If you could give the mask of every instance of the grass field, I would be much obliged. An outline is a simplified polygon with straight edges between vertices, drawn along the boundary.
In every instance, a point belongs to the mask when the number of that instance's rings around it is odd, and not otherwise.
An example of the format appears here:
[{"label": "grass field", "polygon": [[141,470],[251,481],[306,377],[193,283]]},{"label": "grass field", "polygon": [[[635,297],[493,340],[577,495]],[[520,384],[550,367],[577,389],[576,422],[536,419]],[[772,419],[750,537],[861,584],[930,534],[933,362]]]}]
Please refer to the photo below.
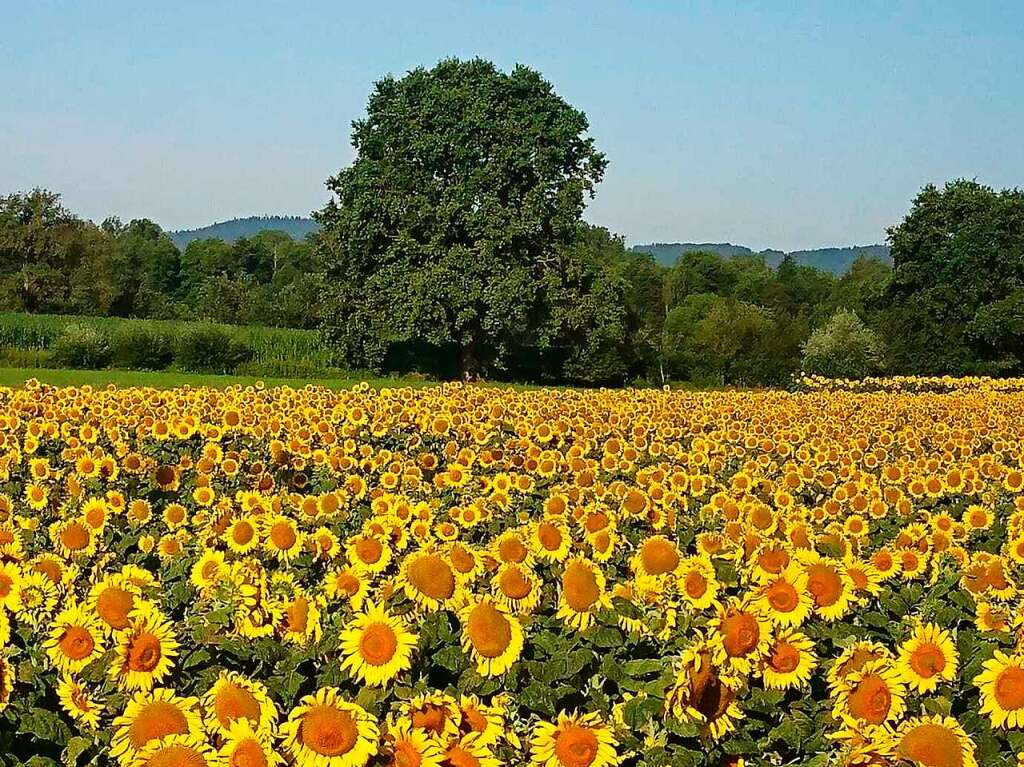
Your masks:
[{"label": "grass field", "polygon": [[268,386],[287,386],[297,387],[314,384],[336,389],[345,388],[364,381],[376,388],[391,386],[423,386],[431,383],[420,379],[363,377],[356,376],[340,378],[285,378],[227,375],[205,375],[185,372],[105,370],[83,370],[28,368],[0,368],[0,386],[19,388],[28,380],[33,378],[48,384],[60,386],[79,386],[88,384],[94,387],[102,387],[112,383],[119,387],[142,386],[166,389],[185,385],[223,388],[234,384],[251,385],[260,380]]}]

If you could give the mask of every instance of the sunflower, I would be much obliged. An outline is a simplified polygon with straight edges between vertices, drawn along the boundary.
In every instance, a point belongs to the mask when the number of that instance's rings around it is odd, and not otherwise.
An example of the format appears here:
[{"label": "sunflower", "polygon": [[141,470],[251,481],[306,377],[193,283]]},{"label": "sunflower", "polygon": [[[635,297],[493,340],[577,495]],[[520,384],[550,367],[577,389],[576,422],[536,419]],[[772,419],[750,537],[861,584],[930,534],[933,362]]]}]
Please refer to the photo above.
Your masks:
[{"label": "sunflower", "polygon": [[282,601],[279,606],[281,616],[280,620],[279,631],[285,642],[301,646],[305,646],[319,641],[322,636],[321,610],[322,604],[322,597],[314,598],[305,593],[301,588],[296,587],[291,597]]},{"label": "sunflower", "polygon": [[410,553],[403,559],[400,570],[399,580],[407,596],[422,608],[428,611],[435,611],[452,606],[457,594],[457,581],[452,567],[441,554],[429,549],[422,549]]},{"label": "sunflower", "polygon": [[384,571],[390,563],[392,558],[391,547],[376,536],[367,534],[352,536],[346,543],[346,555],[349,562],[353,567],[374,574]]},{"label": "sunflower", "polygon": [[536,767],[611,767],[619,762],[616,738],[610,727],[595,713],[582,715],[559,713],[556,722],[539,722],[534,728],[531,740],[532,764]]},{"label": "sunflower", "polygon": [[715,663],[727,667],[741,674],[749,673],[753,666],[767,652],[771,637],[771,625],[750,598],[731,598],[727,604],[719,606],[717,616],[709,623],[708,628],[713,634],[715,646]]},{"label": "sunflower", "polygon": [[94,729],[98,728],[100,717],[104,710],[104,706],[100,701],[94,700],[85,686],[70,676],[63,676],[57,687],[58,698],[63,709],[74,720],[87,727]]},{"label": "sunflower", "polygon": [[892,737],[891,748],[897,757],[919,767],[977,767],[974,744],[957,720],[949,716],[926,716],[910,719],[901,724]]},{"label": "sunflower", "polygon": [[911,637],[900,645],[897,666],[905,682],[917,692],[924,693],[935,691],[940,681],[953,681],[956,677],[958,662],[958,654],[949,632],[934,624],[926,624],[916,626]]},{"label": "sunflower", "polygon": [[981,704],[980,713],[989,715],[993,727],[1015,728],[1024,727],[1024,652],[1009,656],[999,650],[995,650],[994,657],[983,664],[983,671],[973,678],[973,682],[981,691]]},{"label": "sunflower", "polygon": [[108,635],[127,628],[130,622],[130,615],[135,608],[139,589],[121,574],[113,574],[105,577],[91,588],[89,596],[89,605],[102,622],[104,629]]},{"label": "sunflower", "polygon": [[109,673],[121,689],[128,691],[148,690],[165,678],[171,671],[174,657],[178,654],[178,644],[171,623],[153,607],[147,605],[133,612],[129,624],[119,635],[117,641],[117,661],[111,664]]},{"label": "sunflower", "polygon": [[205,723],[210,731],[227,738],[235,723],[246,723],[257,733],[264,735],[271,733],[276,723],[278,713],[265,685],[232,671],[221,671],[217,679],[201,700]]},{"label": "sunflower", "polygon": [[461,695],[459,702],[459,708],[461,716],[460,735],[476,734],[479,743],[490,746],[506,736],[505,715],[503,706],[499,704],[484,705],[475,695]]},{"label": "sunflower", "polygon": [[272,737],[267,733],[254,729],[250,720],[242,718],[231,722],[230,726],[223,736],[224,742],[218,753],[221,767],[277,767],[285,762],[275,748]]},{"label": "sunflower", "polygon": [[204,549],[202,553],[191,568],[190,581],[195,587],[201,591],[213,589],[230,573],[230,568],[226,565],[224,553],[213,549]]},{"label": "sunflower", "polygon": [[0,653],[0,713],[8,706],[16,679],[15,668],[8,658],[4,655]]},{"label": "sunflower", "polygon": [[248,515],[241,515],[233,520],[223,534],[229,549],[236,554],[245,554],[251,551],[259,545],[259,537],[257,524],[254,518]]},{"label": "sunflower", "polygon": [[500,534],[491,545],[489,552],[494,559],[503,564],[530,564],[533,556],[530,548],[527,544],[522,532],[516,529],[510,529]]},{"label": "sunflower", "polygon": [[630,567],[635,574],[643,576],[656,576],[674,573],[679,567],[682,560],[679,550],[675,543],[662,535],[655,535],[644,540],[630,562]]},{"label": "sunflower", "polygon": [[50,537],[55,549],[64,557],[68,559],[78,556],[92,556],[97,549],[96,536],[92,528],[82,520],[75,518],[53,522],[49,528]]},{"label": "sunflower", "polygon": [[376,718],[357,705],[344,700],[337,688],[327,687],[319,690],[316,694],[303,697],[297,707],[292,710],[280,731],[284,746],[298,767],[363,767],[378,751],[379,731]]},{"label": "sunflower", "polygon": [[16,605],[15,613],[19,621],[33,628],[37,628],[43,624],[56,608],[59,597],[59,591],[53,580],[41,572],[32,570],[23,574],[15,586],[16,594],[14,601]]},{"label": "sunflower", "polygon": [[556,616],[578,631],[585,631],[593,622],[598,610],[611,607],[610,595],[605,592],[606,577],[597,565],[582,557],[574,557],[566,562],[563,570],[558,610]]},{"label": "sunflower", "polygon": [[177,697],[173,690],[157,688],[149,692],[138,692],[128,701],[124,712],[112,722],[114,735],[111,745],[111,755],[125,764],[131,763],[137,753],[148,744],[176,735],[198,735],[203,731],[197,699]]},{"label": "sunflower", "polygon": [[850,673],[845,679],[843,685],[838,691],[832,715],[858,726],[869,725],[881,725],[898,719],[904,708],[905,687],[899,672],[886,660],[867,662],[860,671]]},{"label": "sunflower", "polygon": [[410,728],[424,733],[433,742],[443,745],[458,736],[462,716],[457,700],[442,692],[420,694],[402,705],[402,717],[409,722]]},{"label": "sunflower", "polygon": [[799,564],[792,562],[781,573],[767,578],[757,594],[756,602],[765,616],[774,624],[781,627],[798,627],[806,620],[812,609],[813,601],[811,594],[808,590],[808,576]]},{"label": "sunflower", "polygon": [[836,691],[844,684],[847,676],[864,668],[865,665],[873,661],[886,660],[891,661],[893,657],[891,652],[883,645],[877,642],[861,641],[846,648],[834,662],[828,672],[827,679],[831,690]]},{"label": "sunflower", "polygon": [[201,737],[188,735],[175,734],[159,740],[150,742],[136,753],[130,767],[162,767],[183,765],[189,767],[220,767],[220,760],[218,755]]},{"label": "sunflower", "polygon": [[707,556],[698,556],[685,559],[677,572],[677,587],[680,595],[693,610],[703,610],[715,604],[720,586],[713,563]]},{"label": "sunflower", "polygon": [[698,723],[713,740],[717,740],[735,729],[737,723],[744,715],[736,700],[742,686],[738,678],[724,671],[713,662],[714,646],[705,639],[684,651],[674,683],[666,699],[666,709],[677,719],[683,722],[693,721]]},{"label": "sunflower", "polygon": [[562,562],[568,555],[571,547],[572,539],[564,523],[557,519],[548,518],[534,524],[531,528],[528,544],[536,558],[547,561]]},{"label": "sunflower", "polygon": [[16,562],[0,561],[0,611],[7,610],[16,611],[18,606],[19,586],[22,579],[22,571]]},{"label": "sunflower", "polygon": [[388,726],[384,748],[384,767],[442,767],[442,753],[436,742],[430,740],[423,731],[413,728],[409,720],[404,718]]},{"label": "sunflower", "polygon": [[463,542],[454,542],[447,547],[447,557],[454,571],[457,581],[464,586],[476,580],[486,569],[485,557],[476,549]]},{"label": "sunflower", "polygon": [[342,667],[350,672],[357,680],[372,686],[384,686],[399,674],[412,666],[412,654],[418,642],[418,635],[409,631],[404,621],[389,614],[383,607],[370,602],[361,613],[356,616],[341,634]]},{"label": "sunflower", "polygon": [[278,515],[267,520],[264,530],[264,548],[270,555],[283,562],[287,562],[299,555],[302,551],[304,540],[303,534],[299,530],[295,521],[288,516]]},{"label": "sunflower", "polygon": [[73,602],[53,619],[48,638],[43,644],[55,668],[64,674],[73,674],[79,672],[104,652],[102,628],[97,617],[87,609]]},{"label": "sunflower", "polygon": [[804,558],[806,565],[807,587],[813,597],[815,612],[826,621],[833,621],[843,617],[851,607],[854,585],[841,562],[809,552]]},{"label": "sunflower", "polygon": [[808,684],[818,662],[813,651],[815,643],[803,634],[790,630],[783,630],[773,639],[764,659],[761,674],[766,687],[776,689],[785,689],[793,687],[802,687]]},{"label": "sunflower", "polygon": [[522,564],[506,563],[501,565],[491,582],[492,592],[496,599],[510,611],[519,614],[531,613],[536,607],[541,597],[542,580],[528,567]]},{"label": "sunflower", "polygon": [[360,610],[369,592],[369,578],[363,573],[349,567],[340,567],[328,572],[324,579],[324,593],[328,599],[345,599],[354,610]]},{"label": "sunflower", "polygon": [[470,654],[476,665],[477,672],[482,676],[496,676],[504,673],[518,660],[522,652],[524,643],[523,629],[518,619],[502,605],[488,596],[473,599],[459,612],[462,625],[462,646],[464,651]]}]

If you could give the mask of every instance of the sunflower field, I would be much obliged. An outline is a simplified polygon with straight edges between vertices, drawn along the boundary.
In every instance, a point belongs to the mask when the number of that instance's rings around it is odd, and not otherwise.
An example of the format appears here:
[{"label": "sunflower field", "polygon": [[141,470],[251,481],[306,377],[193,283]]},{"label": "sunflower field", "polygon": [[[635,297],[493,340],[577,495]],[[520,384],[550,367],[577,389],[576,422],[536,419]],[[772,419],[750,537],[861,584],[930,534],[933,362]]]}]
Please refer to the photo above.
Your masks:
[{"label": "sunflower field", "polygon": [[414,389],[234,388],[0,388],[0,765],[112,765],[116,767],[500,767],[633,767],[773,765],[1016,767],[1024,758],[1024,381],[876,379],[869,387],[810,379],[801,392],[681,392],[654,390],[524,390],[451,385]]}]

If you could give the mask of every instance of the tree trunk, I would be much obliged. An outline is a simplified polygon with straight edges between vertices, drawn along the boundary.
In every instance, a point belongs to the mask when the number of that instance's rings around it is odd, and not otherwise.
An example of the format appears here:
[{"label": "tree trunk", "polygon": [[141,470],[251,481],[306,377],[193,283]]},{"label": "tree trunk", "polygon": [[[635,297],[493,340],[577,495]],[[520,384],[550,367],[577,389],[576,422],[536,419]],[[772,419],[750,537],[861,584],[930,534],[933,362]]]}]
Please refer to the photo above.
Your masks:
[{"label": "tree trunk", "polygon": [[477,342],[473,340],[462,346],[460,350],[460,374],[461,380],[468,383],[479,379],[480,367],[479,356],[477,352]]}]

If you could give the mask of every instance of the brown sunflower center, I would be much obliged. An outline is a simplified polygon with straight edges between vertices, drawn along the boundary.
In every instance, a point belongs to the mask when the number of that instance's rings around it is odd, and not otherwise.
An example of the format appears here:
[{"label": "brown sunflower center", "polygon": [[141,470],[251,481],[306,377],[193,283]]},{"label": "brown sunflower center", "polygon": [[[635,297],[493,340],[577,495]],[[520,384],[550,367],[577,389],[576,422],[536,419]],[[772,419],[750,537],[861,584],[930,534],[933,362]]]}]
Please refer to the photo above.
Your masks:
[{"label": "brown sunflower center", "polygon": [[849,696],[849,708],[852,715],[871,724],[881,724],[887,719],[892,703],[892,696],[888,685],[885,680],[874,674],[867,674],[857,685]]},{"label": "brown sunflower center", "polygon": [[577,612],[586,612],[600,597],[601,591],[595,574],[592,568],[582,562],[574,561],[567,566],[562,579],[563,594],[568,605]]},{"label": "brown sunflower center", "polygon": [[455,591],[455,580],[453,572],[447,563],[438,555],[431,554],[416,558],[410,565],[408,569],[408,575],[409,581],[414,588],[429,598],[442,601],[451,598]]},{"label": "brown sunflower center", "polygon": [[554,750],[560,764],[566,767],[589,767],[597,758],[599,743],[597,737],[591,729],[570,724],[562,728],[556,736]]},{"label": "brown sunflower center", "polygon": [[942,672],[946,665],[946,658],[941,648],[931,643],[923,643],[912,652],[909,659],[909,664],[918,675],[925,678],[929,678]]},{"label": "brown sunflower center", "polygon": [[105,589],[98,597],[96,608],[97,614],[111,627],[119,630],[128,626],[128,615],[134,606],[134,596],[129,592],[114,585]]},{"label": "brown sunflower center", "polygon": [[361,658],[371,665],[376,666],[384,665],[393,659],[398,647],[397,637],[392,627],[385,623],[372,623],[363,630],[359,645]]},{"label": "brown sunflower center", "polygon": [[383,546],[377,539],[370,537],[359,538],[355,545],[355,549],[358,559],[364,563],[372,565],[376,563],[380,560],[383,553]]},{"label": "brown sunflower center", "polygon": [[170,702],[157,700],[151,702],[138,712],[129,729],[129,740],[136,749],[140,749],[148,743],[166,736],[177,734],[186,734],[188,730],[188,722],[186,716],[177,706]]},{"label": "brown sunflower center", "polygon": [[228,758],[228,767],[268,767],[268,761],[263,749],[259,742],[251,738],[248,738],[237,743]]},{"label": "brown sunflower center", "polygon": [[59,642],[59,648],[64,655],[75,661],[84,659],[92,653],[96,643],[88,629],[78,626],[69,626],[64,631]]},{"label": "brown sunflower center", "polygon": [[818,607],[829,607],[838,601],[842,593],[842,582],[840,577],[834,569],[826,565],[820,564],[814,564],[808,570],[808,588],[812,594]]},{"label": "brown sunflower center", "polygon": [[70,551],[79,551],[88,547],[90,540],[90,536],[86,527],[77,521],[73,521],[65,527],[60,536],[62,544]]},{"label": "brown sunflower center", "polygon": [[128,668],[133,671],[147,673],[152,672],[158,665],[162,656],[161,640],[156,636],[147,632],[142,632],[132,640],[128,653]]},{"label": "brown sunflower center", "polygon": [[767,587],[765,594],[770,605],[776,611],[784,613],[789,613],[796,609],[799,604],[799,596],[795,588],[792,584],[785,580],[780,580],[775,581]]},{"label": "brown sunflower center", "polygon": [[531,581],[527,577],[520,568],[513,567],[504,571],[499,579],[499,585],[503,594],[509,598],[517,600],[525,598],[530,592],[532,585]]},{"label": "brown sunflower center", "polygon": [[1016,666],[1009,666],[1001,671],[995,681],[994,690],[994,695],[997,702],[1004,710],[1016,710],[1024,708],[1024,670]]},{"label": "brown sunflower center", "polygon": [[491,604],[484,602],[474,608],[469,615],[467,623],[467,634],[474,648],[478,653],[486,658],[495,658],[503,654],[509,647],[512,637],[512,628],[508,618],[504,615]]},{"label": "brown sunflower center", "polygon": [[284,522],[278,522],[271,527],[270,538],[275,547],[282,551],[288,551],[295,545],[297,538],[295,532],[290,525]]},{"label": "brown sunflower center", "polygon": [[161,747],[152,754],[144,763],[148,767],[205,767],[209,763],[200,751],[194,747],[182,744],[169,744]]},{"label": "brown sunflower center", "polygon": [[239,685],[232,682],[225,682],[218,687],[214,699],[214,710],[220,725],[225,728],[229,727],[232,721],[243,719],[247,719],[253,722],[258,722],[260,718],[260,705],[256,698],[250,691]]},{"label": "brown sunflower center", "polygon": [[798,648],[787,642],[779,641],[773,647],[769,661],[769,665],[775,672],[786,674],[791,673],[799,667],[801,654]]},{"label": "brown sunflower center", "polygon": [[736,611],[726,615],[721,622],[720,631],[726,653],[731,657],[740,657],[748,654],[756,648],[760,640],[761,630],[756,617],[749,613],[740,611]]},{"label": "brown sunflower center", "polygon": [[897,748],[898,755],[922,767],[964,767],[964,755],[962,746],[956,734],[946,727],[932,723],[923,723],[906,732],[899,741]]},{"label": "brown sunflower center", "polygon": [[318,754],[329,757],[339,756],[352,750],[358,741],[358,729],[354,718],[346,711],[327,705],[319,705],[311,708],[303,715],[300,730],[301,741],[303,745]]}]

